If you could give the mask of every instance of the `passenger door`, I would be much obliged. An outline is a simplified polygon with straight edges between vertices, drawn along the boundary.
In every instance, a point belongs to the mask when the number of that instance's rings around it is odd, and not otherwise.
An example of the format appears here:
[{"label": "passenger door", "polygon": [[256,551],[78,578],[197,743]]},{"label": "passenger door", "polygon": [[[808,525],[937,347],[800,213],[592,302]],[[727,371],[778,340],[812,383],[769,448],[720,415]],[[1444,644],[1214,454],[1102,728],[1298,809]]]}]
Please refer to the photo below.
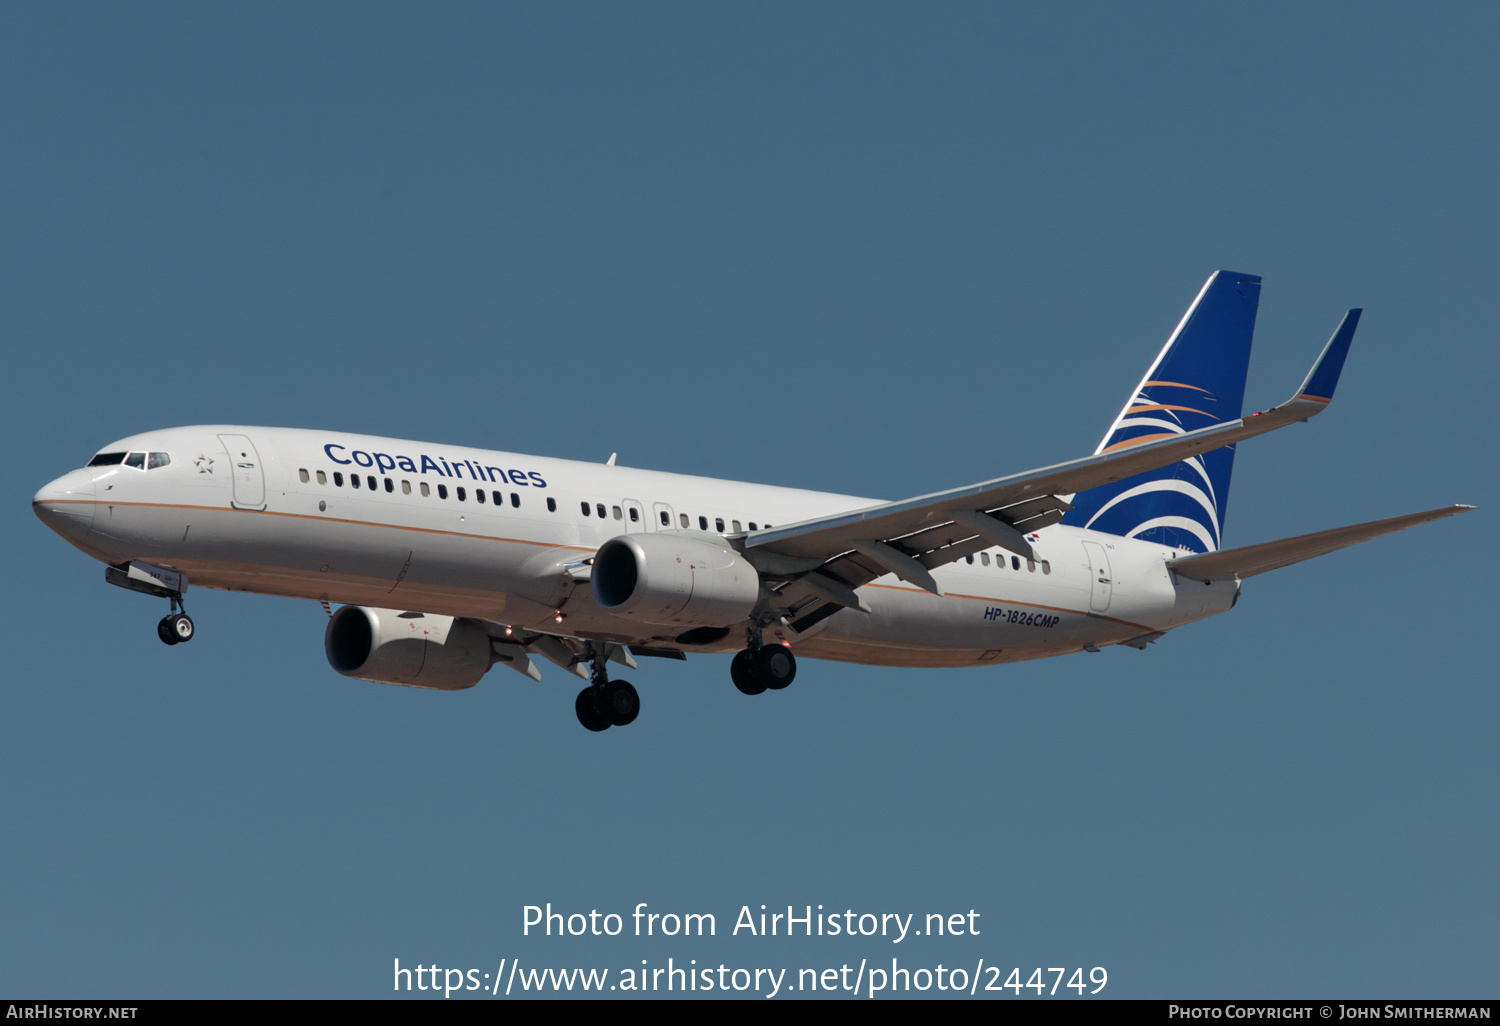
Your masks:
[{"label": "passenger door", "polygon": [[233,506],[246,509],[262,509],[266,508],[264,474],[256,448],[248,436],[237,434],[219,434],[219,438],[224,445],[229,461],[232,474]]},{"label": "passenger door", "polygon": [[1106,551],[1100,543],[1083,540],[1082,544],[1085,551],[1090,569],[1091,591],[1090,608],[1096,612],[1105,612],[1109,607],[1112,595],[1112,582],[1110,566]]}]

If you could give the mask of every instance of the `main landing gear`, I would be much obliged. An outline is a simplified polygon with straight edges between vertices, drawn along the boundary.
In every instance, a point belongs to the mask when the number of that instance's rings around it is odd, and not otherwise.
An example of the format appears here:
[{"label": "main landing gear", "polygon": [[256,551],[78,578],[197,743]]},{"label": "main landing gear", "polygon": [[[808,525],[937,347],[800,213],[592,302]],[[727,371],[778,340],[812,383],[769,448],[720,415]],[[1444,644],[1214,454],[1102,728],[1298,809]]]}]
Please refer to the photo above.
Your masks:
[{"label": "main landing gear", "polygon": [[193,622],[186,613],[179,594],[171,597],[171,612],[158,623],[157,632],[161,641],[169,646],[189,641],[194,637],[195,629]]},{"label": "main landing gear", "polygon": [[756,695],[768,690],[780,690],[791,684],[796,674],[796,660],[790,649],[782,644],[763,645],[758,630],[747,632],[748,647],[735,655],[731,664],[731,677],[736,688],[746,695]]},{"label": "main landing gear", "polygon": [[590,684],[579,693],[575,702],[575,711],[580,724],[590,731],[599,732],[614,726],[626,726],[635,720],[639,713],[640,701],[636,690],[629,682],[608,680],[605,658],[596,658],[593,663]]}]

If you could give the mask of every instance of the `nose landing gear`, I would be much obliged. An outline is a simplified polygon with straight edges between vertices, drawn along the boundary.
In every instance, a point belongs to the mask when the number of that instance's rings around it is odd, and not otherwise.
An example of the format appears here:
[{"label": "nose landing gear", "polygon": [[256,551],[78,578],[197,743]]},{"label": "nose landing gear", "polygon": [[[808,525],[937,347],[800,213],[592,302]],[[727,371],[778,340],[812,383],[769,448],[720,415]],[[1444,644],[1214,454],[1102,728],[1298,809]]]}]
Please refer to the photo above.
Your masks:
[{"label": "nose landing gear", "polygon": [[123,564],[107,566],[105,572],[106,583],[159,598],[169,598],[170,613],[157,624],[157,635],[164,644],[173,645],[192,640],[195,632],[193,621],[186,615],[183,594],[187,587],[187,577],[180,572],[138,561]]},{"label": "nose landing gear", "polygon": [[170,646],[192,640],[195,633],[194,623],[185,611],[181,593],[168,593],[172,611],[157,624],[157,632],[161,641]]}]

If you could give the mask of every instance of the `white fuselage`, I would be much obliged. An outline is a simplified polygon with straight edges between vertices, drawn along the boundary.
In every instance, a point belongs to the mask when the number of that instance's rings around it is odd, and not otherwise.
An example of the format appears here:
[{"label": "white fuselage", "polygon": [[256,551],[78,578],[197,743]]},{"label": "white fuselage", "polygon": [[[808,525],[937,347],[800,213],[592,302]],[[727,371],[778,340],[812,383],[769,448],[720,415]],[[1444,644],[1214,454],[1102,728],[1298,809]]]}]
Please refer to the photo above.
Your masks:
[{"label": "white fuselage", "polygon": [[[117,463],[74,471],[45,488],[35,501],[40,516],[75,546],[107,564],[140,561],[181,571],[196,586],[460,616],[580,638],[699,651],[733,651],[744,646],[742,633],[701,645],[681,642],[682,627],[655,627],[612,615],[596,603],[586,576],[563,570],[588,558],[608,539],[628,532],[694,532],[731,546],[740,534],[876,505],[879,500],[612,466],[326,431],[200,425],[123,438],[109,450],[167,453],[171,462],[150,470]],[[858,590],[872,612],[842,610],[799,635],[784,627],[767,631],[809,657],[896,666],[959,666],[1030,659],[1141,638],[1230,608],[1238,583],[1174,580],[1164,562],[1182,553],[1162,545],[1055,524],[1037,533],[1033,563],[996,547],[934,570],[942,598],[887,575]]]}]

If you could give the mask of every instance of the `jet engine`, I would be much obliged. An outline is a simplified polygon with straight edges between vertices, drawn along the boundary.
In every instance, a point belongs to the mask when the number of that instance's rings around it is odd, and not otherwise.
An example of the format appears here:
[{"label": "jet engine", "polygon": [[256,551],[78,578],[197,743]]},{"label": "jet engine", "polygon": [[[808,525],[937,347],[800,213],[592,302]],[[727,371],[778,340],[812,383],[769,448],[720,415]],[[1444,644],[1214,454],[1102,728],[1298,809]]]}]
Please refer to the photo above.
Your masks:
[{"label": "jet engine", "polygon": [[724,627],[746,620],[756,603],[760,588],[758,572],[738,552],[708,539],[669,533],[621,535],[604,543],[597,552],[591,570],[591,586],[598,604],[613,615],[651,624]]},{"label": "jet engine", "polygon": [[346,676],[372,682],[442,690],[459,690],[474,686],[493,664],[491,644],[487,631],[475,621],[447,616],[348,605],[335,612],[325,631],[325,653],[332,668]]}]

